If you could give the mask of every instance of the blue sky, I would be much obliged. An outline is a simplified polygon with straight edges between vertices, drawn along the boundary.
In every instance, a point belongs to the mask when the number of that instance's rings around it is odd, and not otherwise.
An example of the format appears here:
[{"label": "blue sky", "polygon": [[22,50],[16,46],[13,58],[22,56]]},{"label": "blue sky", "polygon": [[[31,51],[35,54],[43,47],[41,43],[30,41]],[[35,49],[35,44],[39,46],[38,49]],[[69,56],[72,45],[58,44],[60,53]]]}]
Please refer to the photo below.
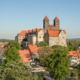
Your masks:
[{"label": "blue sky", "polygon": [[67,38],[80,38],[80,0],[0,0],[0,39],[15,39],[15,36],[23,30],[28,30],[38,28],[43,28],[43,20],[45,16],[48,16],[49,20],[49,23],[52,24],[53,24],[53,21],[56,16],[60,19],[60,29],[64,29],[66,30]]}]

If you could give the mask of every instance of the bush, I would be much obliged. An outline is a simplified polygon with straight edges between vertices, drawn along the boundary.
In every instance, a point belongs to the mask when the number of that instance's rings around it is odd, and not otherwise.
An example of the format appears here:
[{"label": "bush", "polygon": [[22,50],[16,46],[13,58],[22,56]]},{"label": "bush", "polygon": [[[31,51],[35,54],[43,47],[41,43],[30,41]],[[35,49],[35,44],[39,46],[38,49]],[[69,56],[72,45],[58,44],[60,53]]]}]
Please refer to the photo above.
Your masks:
[{"label": "bush", "polygon": [[44,41],[40,42],[39,42],[37,46],[40,47],[44,46],[48,46],[48,44]]},{"label": "bush", "polygon": [[42,75],[43,77],[47,75],[46,74],[45,72],[42,72]]},{"label": "bush", "polygon": [[27,38],[24,38],[23,41],[27,41]]},{"label": "bush", "polygon": [[39,59],[35,58],[33,59],[38,62],[39,62]]},{"label": "bush", "polygon": [[78,73],[76,72],[72,72],[71,75],[71,77],[77,77],[78,75]]},{"label": "bush", "polygon": [[68,50],[68,47],[66,47],[59,45],[55,45],[51,47],[53,49],[57,49]]}]

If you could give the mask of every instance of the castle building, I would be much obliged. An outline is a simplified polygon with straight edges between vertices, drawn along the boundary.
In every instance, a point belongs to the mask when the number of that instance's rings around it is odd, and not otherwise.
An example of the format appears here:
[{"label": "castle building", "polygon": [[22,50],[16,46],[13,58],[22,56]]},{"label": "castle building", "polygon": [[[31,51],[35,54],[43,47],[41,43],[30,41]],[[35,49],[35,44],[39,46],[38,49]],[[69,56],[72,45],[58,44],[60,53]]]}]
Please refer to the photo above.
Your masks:
[{"label": "castle building", "polygon": [[[48,43],[49,47],[55,45],[59,45],[67,47],[65,46],[67,46],[66,41],[66,34],[65,30],[60,30],[59,24],[59,20],[57,16],[53,21],[53,25],[51,25],[49,24],[49,20],[47,16],[45,16],[45,18],[43,20],[43,29],[39,28],[41,29],[35,28],[37,29],[28,30],[24,30],[22,31],[18,34],[17,35],[15,38],[15,40],[19,42],[22,46],[27,46],[29,44],[33,44],[31,45],[37,44],[42,41],[46,41]],[[23,41],[24,38],[27,38],[27,41]]]}]

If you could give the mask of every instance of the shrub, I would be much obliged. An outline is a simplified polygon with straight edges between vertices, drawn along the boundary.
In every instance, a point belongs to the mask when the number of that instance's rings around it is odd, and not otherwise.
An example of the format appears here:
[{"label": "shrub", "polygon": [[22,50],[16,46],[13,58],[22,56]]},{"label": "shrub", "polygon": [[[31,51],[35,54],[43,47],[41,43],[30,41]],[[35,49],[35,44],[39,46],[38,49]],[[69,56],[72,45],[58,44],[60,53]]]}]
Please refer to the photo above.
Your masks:
[{"label": "shrub", "polygon": [[77,77],[78,75],[78,73],[76,72],[72,72],[71,75],[71,77]]},{"label": "shrub", "polygon": [[33,59],[38,62],[39,62],[39,59],[35,58]]},{"label": "shrub", "polygon": [[39,42],[37,46],[40,47],[44,46],[48,46],[48,44],[44,41],[40,42]]},{"label": "shrub", "polygon": [[27,41],[27,38],[24,38],[23,41]]},{"label": "shrub", "polygon": [[46,74],[45,72],[42,72],[42,75],[43,77],[47,75]]}]

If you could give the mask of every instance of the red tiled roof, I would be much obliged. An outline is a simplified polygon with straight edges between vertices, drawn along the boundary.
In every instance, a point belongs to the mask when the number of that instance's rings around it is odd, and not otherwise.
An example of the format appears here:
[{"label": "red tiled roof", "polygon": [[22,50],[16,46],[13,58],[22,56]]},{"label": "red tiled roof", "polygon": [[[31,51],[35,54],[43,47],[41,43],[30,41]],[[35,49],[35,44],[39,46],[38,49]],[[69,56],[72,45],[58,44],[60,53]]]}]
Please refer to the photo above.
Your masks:
[{"label": "red tiled roof", "polygon": [[0,47],[4,48],[5,45],[9,43],[7,42],[3,43],[2,43]]},{"label": "red tiled roof", "polygon": [[54,27],[54,25],[49,25],[49,27]]},{"label": "red tiled roof", "polygon": [[44,20],[49,20],[47,16],[45,16]]},{"label": "red tiled roof", "polygon": [[26,62],[30,62],[27,58],[25,60],[24,58],[21,62],[25,63]]},{"label": "red tiled roof", "polygon": [[80,50],[77,50],[78,57],[80,58]]},{"label": "red tiled roof", "polygon": [[37,46],[35,45],[28,45],[28,49],[29,48],[31,52],[37,52],[38,50]]},{"label": "red tiled roof", "polygon": [[19,56],[22,58],[27,58],[25,55],[29,54],[30,56],[30,54],[29,50],[19,50],[18,52],[21,54]]},{"label": "red tiled roof", "polygon": [[30,33],[32,33],[32,30],[29,30]]},{"label": "red tiled roof", "polygon": [[58,37],[58,36],[60,32],[60,30],[48,30],[48,33],[50,37],[55,36],[53,37]]},{"label": "red tiled roof", "polygon": [[37,29],[38,33],[40,30],[43,30],[45,33],[45,30],[44,29]]},{"label": "red tiled roof", "polygon": [[57,16],[55,19],[55,20],[59,20]]},{"label": "red tiled roof", "polygon": [[33,29],[33,32],[36,32],[36,29]]},{"label": "red tiled roof", "polygon": [[20,36],[27,36],[28,34],[28,30],[24,30],[22,31],[17,35]]},{"label": "red tiled roof", "polygon": [[62,31],[66,34],[65,30]]},{"label": "red tiled roof", "polygon": [[[61,30],[48,30],[48,33],[50,37],[58,37],[58,36],[61,31]],[[64,33],[65,34],[66,34],[65,30],[62,30]]]},{"label": "red tiled roof", "polygon": [[76,56],[76,59],[78,59],[78,56],[77,51],[69,51],[68,57],[69,55],[69,57],[72,56]]}]

